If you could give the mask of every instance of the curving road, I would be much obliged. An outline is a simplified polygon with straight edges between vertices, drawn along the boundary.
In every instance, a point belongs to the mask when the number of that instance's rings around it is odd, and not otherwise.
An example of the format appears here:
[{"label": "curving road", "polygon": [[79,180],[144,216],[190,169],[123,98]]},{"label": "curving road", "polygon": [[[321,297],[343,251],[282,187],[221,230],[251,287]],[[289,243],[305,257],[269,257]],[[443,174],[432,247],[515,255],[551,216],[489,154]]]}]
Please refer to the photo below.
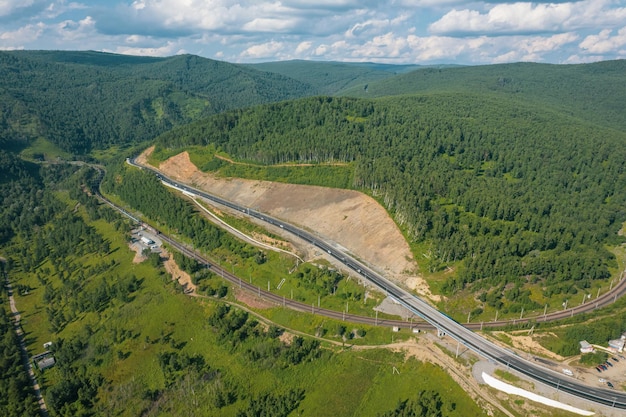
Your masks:
[{"label": "curving road", "polygon": [[[174,181],[153,168],[140,166],[131,159],[127,159],[128,163],[136,167],[154,172],[162,182],[169,186],[184,192],[191,193],[234,210],[246,213],[250,216],[283,229],[321,249],[387,293],[406,308],[446,334],[487,359],[519,372],[558,390],[610,407],[626,409],[626,393],[587,386],[572,378],[544,368],[520,357],[513,352],[491,343],[439,311],[424,301],[388,280],[349,255],[310,233],[295,226],[262,213],[257,212],[205,192]],[[609,301],[625,291],[623,279]],[[244,282],[220,269],[223,276],[233,279],[243,287]],[[198,259],[198,255],[188,249],[184,249],[187,255]],[[591,309],[595,308],[596,301],[579,307]],[[307,305],[307,311],[319,312],[312,305],[310,310]],[[358,321],[357,316],[348,316],[350,320]],[[172,244],[171,239],[167,238],[165,240]],[[565,311],[566,316],[573,312]],[[290,306],[297,308],[290,301]],[[289,300],[282,299],[284,304]]]}]

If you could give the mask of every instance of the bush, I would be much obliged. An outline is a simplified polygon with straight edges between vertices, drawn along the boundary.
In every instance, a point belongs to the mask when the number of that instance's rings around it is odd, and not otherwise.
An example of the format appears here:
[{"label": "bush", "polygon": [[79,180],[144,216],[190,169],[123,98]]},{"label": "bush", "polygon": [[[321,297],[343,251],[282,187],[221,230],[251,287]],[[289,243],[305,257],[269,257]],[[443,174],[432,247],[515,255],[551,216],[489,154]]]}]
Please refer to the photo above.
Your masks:
[{"label": "bush", "polygon": [[582,354],[579,363],[586,365],[594,365],[594,366],[598,364],[603,363],[608,359],[608,353],[600,351],[596,351],[592,353]]}]

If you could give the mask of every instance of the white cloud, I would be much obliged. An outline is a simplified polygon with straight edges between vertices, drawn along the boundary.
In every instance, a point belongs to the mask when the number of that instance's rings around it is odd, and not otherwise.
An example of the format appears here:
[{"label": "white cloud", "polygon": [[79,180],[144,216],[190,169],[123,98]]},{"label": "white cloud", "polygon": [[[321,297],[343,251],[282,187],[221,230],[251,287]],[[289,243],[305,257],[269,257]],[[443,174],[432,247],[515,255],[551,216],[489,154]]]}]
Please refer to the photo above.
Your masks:
[{"label": "white cloud", "polygon": [[0,33],[0,42],[10,44],[27,44],[32,42],[38,39],[42,34],[46,26],[42,23],[31,25],[27,25],[18,29],[13,31],[9,31]]},{"label": "white cloud", "polygon": [[[596,54],[606,54],[621,49],[623,50],[626,45],[626,27],[623,27],[614,35],[612,30],[608,29],[602,30],[598,35],[589,35],[581,42],[579,46],[585,53]],[[623,56],[623,51],[621,53]]]},{"label": "white cloud", "polygon": [[267,18],[258,18],[246,23],[242,27],[245,31],[256,32],[267,32],[272,33],[289,31],[298,27],[301,23],[299,19],[289,19]]},{"label": "white cloud", "polygon": [[575,30],[597,25],[610,25],[623,22],[626,17],[626,7],[614,7],[614,2],[610,0],[586,0],[577,2],[553,3],[537,3],[523,2],[496,4],[484,13],[476,9],[451,10],[438,20],[432,23],[429,27],[430,32],[434,34],[514,34],[554,32]]},{"label": "white cloud", "polygon": [[74,2],[66,3],[66,0],[61,0],[54,2],[50,3],[42,12],[39,16],[39,18],[44,19],[52,19],[62,15],[68,12],[78,10],[85,10],[89,8],[86,5]]},{"label": "white cloud", "polygon": [[568,44],[572,43],[579,39],[578,35],[574,33],[557,34],[549,36],[507,36],[493,37],[483,36],[462,38],[443,36],[418,36],[413,34],[399,35],[389,32],[382,35],[375,36],[364,42],[355,41],[348,38],[329,45],[322,45],[317,48],[316,54],[323,56],[327,59],[356,61],[373,60],[378,62],[399,63],[411,62],[416,63],[461,62],[475,64],[518,61],[545,61],[546,57]]},{"label": "white cloud", "polygon": [[279,1],[260,1],[246,0],[242,1],[226,0],[137,0],[128,7],[119,9],[118,13],[125,19],[145,25],[152,24],[155,31],[165,28],[170,29],[200,30],[232,32],[280,32],[294,29],[302,26],[300,15],[296,9],[285,5]]},{"label": "white cloud", "polygon": [[310,50],[313,44],[311,41],[303,41],[305,42],[300,42],[297,46],[295,51],[297,55],[298,54],[302,54]]},{"label": "white cloud", "polygon": [[398,0],[397,3],[402,6],[413,7],[430,7],[437,8],[466,3],[466,1],[462,0]]},{"label": "white cloud", "polygon": [[262,44],[253,45],[248,48],[241,53],[241,58],[249,58],[256,59],[272,57],[274,56],[283,50],[285,46],[282,42],[277,42],[273,40]]},{"label": "white cloud", "polygon": [[515,4],[500,4],[493,7],[486,13],[468,9],[460,10],[454,9],[429,26],[430,31],[435,34],[456,33],[504,33],[550,31],[558,30],[572,17],[572,7],[571,3],[555,4],[513,3]]},{"label": "white cloud", "polygon": [[387,2],[372,0],[112,0],[104,7],[99,0],[0,0],[0,48],[61,49],[90,49],[161,56],[182,51],[237,62],[299,58],[344,61],[375,61],[393,63],[456,63],[469,64],[533,60],[545,62],[572,62],[625,57],[626,0],[554,0],[550,1],[460,0],[394,0]]},{"label": "white cloud", "polygon": [[593,55],[589,55],[581,56],[577,54],[575,54],[570,56],[562,63],[569,64],[575,64],[590,63],[600,61],[604,59],[602,56]]},{"label": "white cloud", "polygon": [[344,9],[346,8],[363,7],[367,3],[362,1],[356,0],[283,0],[282,4],[288,5],[289,7],[307,9],[334,8]]},{"label": "white cloud", "polygon": [[[325,56],[329,49],[328,45],[323,44],[314,49],[314,54],[312,55],[320,57],[321,56]],[[329,57],[329,59],[332,59],[332,57]]]},{"label": "white cloud", "polygon": [[386,30],[388,28],[393,28],[403,24],[405,21],[409,20],[409,14],[404,13],[391,19],[369,19],[363,22],[357,22],[348,29],[345,34],[348,37],[359,37],[367,34],[378,33],[382,30]]},{"label": "white cloud", "polygon": [[157,47],[141,47],[119,46],[115,50],[106,52],[113,52],[121,54],[140,56],[159,56],[163,57],[168,56],[186,53],[184,49],[180,49],[179,45],[174,42],[166,42],[165,44]]},{"label": "white cloud", "polygon": [[91,16],[87,16],[83,19],[78,21],[68,20],[61,22],[56,25],[56,32],[60,39],[65,42],[70,41],[77,41],[87,39],[96,35],[95,25],[95,21]]},{"label": "white cloud", "polygon": [[36,2],[33,0],[0,0],[0,16],[6,16],[10,15],[16,11],[20,9],[26,8],[31,6]]}]

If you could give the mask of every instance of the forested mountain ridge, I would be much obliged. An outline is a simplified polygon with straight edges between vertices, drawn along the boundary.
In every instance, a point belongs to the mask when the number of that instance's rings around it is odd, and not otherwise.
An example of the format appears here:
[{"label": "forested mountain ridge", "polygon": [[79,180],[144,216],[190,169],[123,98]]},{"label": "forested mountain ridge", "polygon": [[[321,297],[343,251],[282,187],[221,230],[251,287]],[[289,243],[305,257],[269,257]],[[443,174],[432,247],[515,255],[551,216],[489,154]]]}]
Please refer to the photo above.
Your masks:
[{"label": "forested mountain ridge", "polygon": [[249,67],[279,74],[310,84],[316,88],[320,94],[329,95],[334,95],[346,89],[356,86],[362,86],[367,83],[393,77],[394,75],[408,72],[420,68],[416,65],[399,65],[368,63],[344,62],[334,62],[293,60],[253,64]]},{"label": "forested mountain ridge", "polygon": [[0,57],[0,141],[14,140],[29,141],[40,136],[46,138],[66,151],[79,154],[106,147],[149,140],[174,126],[190,122],[204,116],[230,109],[312,95],[316,91],[307,84],[276,74],[265,73],[242,66],[187,55],[164,58],[133,57],[95,52],[2,51]]},{"label": "forested mountain ridge", "polygon": [[550,108],[601,125],[626,130],[626,113],[624,109],[626,94],[626,60],[614,60],[587,64],[561,65],[530,63],[517,63],[464,67],[426,68],[369,83],[366,89],[363,85],[343,91],[343,95],[366,98],[417,93],[432,93],[447,92],[493,94],[499,97],[522,100],[540,108]]},{"label": "forested mountain ridge", "polygon": [[626,216],[624,208],[626,183],[626,134],[609,128],[601,128],[555,112],[488,95],[450,93],[381,98],[374,100],[317,97],[229,112],[170,131],[158,138],[159,147],[175,149],[190,145],[214,145],[236,159],[258,163],[354,161],[354,187],[377,195],[414,242],[426,245],[427,268],[433,272],[454,264],[457,272],[449,277],[443,289],[450,292],[469,286],[486,297],[495,294],[500,298],[506,284],[515,284],[506,294],[512,309],[538,307],[529,297],[528,286],[539,284],[546,299],[555,294],[573,294],[593,287],[596,280],[607,279],[616,263],[604,245],[620,243],[617,233]]}]

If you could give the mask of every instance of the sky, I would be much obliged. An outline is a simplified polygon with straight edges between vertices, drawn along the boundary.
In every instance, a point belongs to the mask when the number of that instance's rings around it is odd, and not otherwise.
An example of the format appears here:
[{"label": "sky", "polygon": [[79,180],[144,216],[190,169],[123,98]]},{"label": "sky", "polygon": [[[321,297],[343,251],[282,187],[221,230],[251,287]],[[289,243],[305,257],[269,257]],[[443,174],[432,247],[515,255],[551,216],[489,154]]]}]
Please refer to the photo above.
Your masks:
[{"label": "sky", "polygon": [[375,62],[398,64],[458,64],[469,65],[527,61],[562,64],[591,62],[626,58],[626,0],[601,0],[517,2],[494,0],[472,1],[446,0],[179,0],[0,0],[0,50],[27,49],[90,50],[133,55],[164,56],[189,54],[236,63],[249,63],[300,59],[326,61]]}]

